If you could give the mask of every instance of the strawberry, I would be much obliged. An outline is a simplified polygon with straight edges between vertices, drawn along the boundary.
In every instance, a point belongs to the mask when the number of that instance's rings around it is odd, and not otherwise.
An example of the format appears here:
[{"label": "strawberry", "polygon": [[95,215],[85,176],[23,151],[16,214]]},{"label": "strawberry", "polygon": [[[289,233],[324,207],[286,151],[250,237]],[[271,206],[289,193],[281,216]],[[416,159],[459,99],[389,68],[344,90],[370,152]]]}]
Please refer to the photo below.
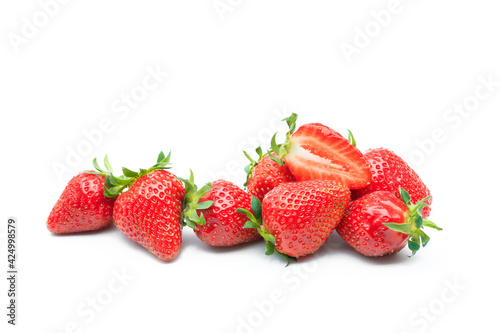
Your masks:
[{"label": "strawberry", "polygon": [[371,177],[370,184],[363,188],[353,191],[352,195],[354,199],[359,198],[365,194],[380,190],[393,192],[396,196],[400,197],[399,187],[405,189],[410,195],[413,200],[418,201],[424,198],[429,197],[425,202],[427,204],[422,211],[422,217],[426,219],[430,214],[432,199],[429,190],[414,170],[404,161],[392,151],[382,148],[368,150],[364,155],[371,167]]},{"label": "strawberry", "polygon": [[207,184],[199,190],[194,183],[193,174],[192,172],[189,180],[181,179],[185,184],[186,190],[186,195],[184,201],[184,223],[193,229],[198,238],[207,244],[214,246],[223,247],[236,245],[256,240],[261,238],[259,234],[256,230],[242,228],[247,220],[246,215],[236,212],[237,207],[251,210],[250,203],[251,199],[250,195],[229,181],[221,180],[217,180]]},{"label": "strawberry", "polygon": [[106,179],[106,185],[105,189],[106,195],[113,197],[119,195],[115,203],[113,215],[117,228],[129,239],[140,244],[160,259],[166,261],[174,259],[180,251],[181,243],[181,224],[182,202],[185,194],[185,190],[181,181],[177,180],[175,175],[166,170],[170,157],[170,153],[167,157],[161,152],[155,165],[147,170],[141,169],[138,173],[123,167],[124,177],[116,177],[109,175]]},{"label": "strawberry", "polygon": [[425,226],[441,230],[436,224],[421,217],[422,209],[426,207],[425,198],[413,204],[407,191],[400,189],[399,198],[391,191],[377,191],[369,193],[350,203],[341,222],[336,230],[345,241],[358,252],[366,256],[381,256],[398,252],[408,244],[413,256],[419,250],[421,245],[425,247],[430,239],[423,231],[421,227]]},{"label": "strawberry", "polygon": [[256,228],[266,241],[266,254],[271,254],[275,251],[283,256],[296,258],[314,253],[327,239],[339,223],[350,200],[350,192],[347,187],[332,180],[312,180],[308,181],[283,183],[267,193],[260,208],[259,202],[256,198],[252,198],[252,207],[255,215],[244,209],[236,210],[246,214],[249,220],[244,226],[250,228]]},{"label": "strawberry", "polygon": [[371,178],[370,167],[363,155],[356,147],[334,130],[322,124],[316,123],[305,124],[294,132],[297,115],[293,114],[285,119],[290,129],[287,135],[285,143],[277,146],[274,135],[271,142],[272,151],[278,155],[277,162],[281,164],[285,162],[293,176],[299,181],[318,179],[329,179],[344,184],[351,189],[357,189],[368,185]]},{"label": "strawberry", "polygon": [[[275,187],[282,183],[295,181],[294,177],[289,170],[286,164],[280,165],[270,158],[269,154],[262,155],[262,151],[259,146],[256,150],[259,157],[258,162],[254,161],[245,151],[244,153],[251,163],[244,169],[247,173],[247,180],[244,186],[246,186],[247,190],[252,196],[257,197],[261,202],[266,194]],[[276,159],[277,155],[274,153],[270,153]]]},{"label": "strawberry", "polygon": [[[104,193],[103,186],[107,172],[101,170],[94,158],[94,165],[99,172],[89,171],[80,173],[72,178],[68,183],[52,210],[47,221],[47,228],[52,232],[58,234],[74,233],[102,229],[107,227],[112,224],[112,216],[114,199],[105,197]],[[110,167],[106,156],[105,161],[106,168]]]}]

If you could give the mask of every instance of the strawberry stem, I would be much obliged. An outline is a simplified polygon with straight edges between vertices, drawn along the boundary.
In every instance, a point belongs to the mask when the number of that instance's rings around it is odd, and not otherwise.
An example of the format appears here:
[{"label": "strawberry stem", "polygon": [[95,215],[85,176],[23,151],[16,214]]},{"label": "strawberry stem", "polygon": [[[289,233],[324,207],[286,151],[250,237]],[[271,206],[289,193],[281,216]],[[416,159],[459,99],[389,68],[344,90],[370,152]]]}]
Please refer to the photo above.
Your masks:
[{"label": "strawberry stem", "polygon": [[[136,172],[124,167],[122,169],[123,175],[118,177],[114,176],[111,167],[108,160],[106,155],[104,162],[107,170],[105,182],[104,187],[104,195],[107,197],[113,197],[117,196],[130,187],[135,181],[141,177],[150,173],[156,170],[161,170],[171,168],[167,165],[169,165],[171,153],[170,153],[165,157],[164,153],[160,152],[157,159],[157,163],[148,169],[139,169],[139,172]],[[96,161],[94,158],[94,165],[97,169],[98,166]]]},{"label": "strawberry stem", "polygon": [[235,211],[246,215],[249,220],[245,223],[244,228],[255,228],[263,238],[266,242],[265,253],[267,255],[271,255],[276,252],[277,254],[281,256],[285,259],[287,263],[285,267],[289,265],[291,257],[283,253],[279,252],[276,248],[276,242],[275,237],[267,232],[264,227],[262,221],[262,206],[260,202],[256,197],[252,197],[251,201],[251,205],[253,213],[245,209],[241,208],[236,209]]},{"label": "strawberry stem", "polygon": [[244,154],[250,162],[244,169],[247,175],[245,183],[243,185],[246,189],[246,187],[251,176],[251,174],[254,168],[262,159],[265,155],[262,154],[262,150],[260,146],[255,149],[255,150],[258,156],[258,160],[256,161],[251,158],[249,154],[245,151],[243,151]]},{"label": "strawberry stem", "polygon": [[[292,135],[296,128],[296,121],[298,116],[294,112],[288,117],[283,119],[287,124],[290,130],[286,134],[286,138],[284,143],[278,145],[276,142],[276,132],[273,136],[271,140],[271,147],[268,151],[269,157],[275,162],[280,165],[284,164],[283,158],[288,152],[290,148],[291,143],[290,139]],[[271,152],[275,153],[278,157],[274,157]]]},{"label": "strawberry stem", "polygon": [[421,229],[425,226],[438,230],[443,230],[434,223],[428,220],[424,220],[421,215],[424,207],[428,206],[428,204],[424,202],[430,198],[429,196],[418,201],[417,203],[413,204],[411,200],[411,197],[406,190],[399,187],[399,192],[402,199],[408,209],[408,214],[406,218],[406,222],[401,224],[399,223],[382,223],[389,229],[409,235],[408,246],[412,253],[410,257],[416,254],[416,253],[421,247],[425,247],[431,238]]},{"label": "strawberry stem", "polygon": [[93,174],[101,175],[106,177],[107,176],[113,172],[107,156],[106,154],[104,160],[104,166],[105,164],[106,171],[101,168],[98,163],[96,158],[93,159],[93,164],[94,168],[98,171],[85,171],[86,173]]},{"label": "strawberry stem", "polygon": [[202,213],[198,214],[197,210],[202,209],[207,209],[213,205],[214,201],[207,201],[199,202],[202,196],[209,192],[212,188],[211,182],[206,184],[201,188],[199,190],[197,186],[194,182],[194,176],[192,170],[190,170],[190,175],[189,179],[176,178],[184,183],[186,191],[183,202],[183,210],[181,216],[181,220],[182,226],[187,226],[193,229],[193,230],[197,230],[197,226],[206,224],[205,218]]}]

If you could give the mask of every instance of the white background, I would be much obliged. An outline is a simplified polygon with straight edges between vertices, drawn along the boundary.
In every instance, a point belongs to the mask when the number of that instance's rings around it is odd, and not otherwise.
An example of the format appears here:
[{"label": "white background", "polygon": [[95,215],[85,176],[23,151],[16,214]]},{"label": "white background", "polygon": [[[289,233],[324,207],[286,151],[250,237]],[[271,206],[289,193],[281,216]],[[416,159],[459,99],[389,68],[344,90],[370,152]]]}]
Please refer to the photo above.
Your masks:
[{"label": "white background", "polygon": [[[382,28],[371,13],[388,9],[390,1],[287,1],[223,0],[227,11],[216,10],[213,1],[71,1],[56,8],[46,23],[39,1],[3,1],[0,6],[0,63],[1,157],[1,268],[6,271],[6,221],[10,215],[18,218],[18,264],[19,268],[18,327],[6,325],[7,283],[1,278],[1,325],[11,332],[196,332],[393,332],[494,331],[499,308],[497,241],[498,161],[500,88],[499,4],[492,1],[402,1]],[[186,177],[191,167],[199,184],[224,176],[241,186],[245,177],[241,169],[247,163],[240,149],[252,150],[259,143],[267,143],[273,131],[285,132],[278,120],[291,112],[299,113],[298,123],[321,122],[344,134],[351,128],[361,150],[385,146],[412,163],[435,197],[430,218],[444,228],[441,233],[430,229],[431,243],[413,258],[407,258],[408,250],[383,258],[365,258],[349,248],[335,232],[320,253],[285,268],[280,258],[264,256],[264,245],[259,242],[227,249],[209,248],[185,228],[181,253],[174,262],[164,263],[121,235],[115,227],[98,233],[54,237],[45,227],[46,218],[68,180],[79,171],[91,168],[93,156],[102,161],[106,152],[116,169],[152,166],[160,150],[172,150],[173,174]],[[139,94],[149,69],[170,73],[133,108],[123,109],[122,95]],[[350,43],[358,51],[347,58],[341,49]],[[447,109],[470,102],[463,115]],[[122,285],[113,276],[123,272],[132,278]],[[103,121],[112,123],[106,134],[96,132]],[[497,82],[488,92],[480,78]],[[368,42],[358,31],[371,28]],[[100,312],[89,307],[92,298],[96,298]],[[84,132],[94,133],[94,143],[89,143]],[[28,22],[41,26],[29,34]],[[431,143],[434,132],[439,142]]]}]

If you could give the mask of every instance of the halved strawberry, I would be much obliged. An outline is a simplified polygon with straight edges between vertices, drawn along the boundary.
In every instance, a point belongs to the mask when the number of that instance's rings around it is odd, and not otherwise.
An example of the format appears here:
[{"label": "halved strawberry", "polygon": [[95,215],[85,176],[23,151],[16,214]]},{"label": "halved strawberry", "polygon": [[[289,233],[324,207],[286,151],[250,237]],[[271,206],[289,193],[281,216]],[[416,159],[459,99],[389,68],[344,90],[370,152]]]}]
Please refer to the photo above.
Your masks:
[{"label": "halved strawberry", "polygon": [[350,189],[358,189],[368,185],[371,179],[371,172],[370,165],[359,150],[346,139],[334,130],[322,124],[316,123],[311,123],[303,125],[294,133],[296,115],[292,114],[290,117],[285,119],[290,127],[285,143],[281,145],[276,145],[274,136],[271,143],[272,149],[286,164],[297,181],[301,181],[317,179],[326,179],[333,180],[346,185]]}]

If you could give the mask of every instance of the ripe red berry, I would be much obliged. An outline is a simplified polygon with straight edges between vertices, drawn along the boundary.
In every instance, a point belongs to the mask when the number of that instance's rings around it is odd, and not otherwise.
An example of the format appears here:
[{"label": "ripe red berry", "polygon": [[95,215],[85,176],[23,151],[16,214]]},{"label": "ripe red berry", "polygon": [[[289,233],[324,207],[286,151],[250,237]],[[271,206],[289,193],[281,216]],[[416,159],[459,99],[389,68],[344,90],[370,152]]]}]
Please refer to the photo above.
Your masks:
[{"label": "ripe red berry", "polygon": [[429,205],[423,208],[422,217],[426,218],[430,215],[432,200],[430,196],[430,191],[417,174],[407,163],[392,151],[382,148],[370,149],[363,155],[369,163],[371,168],[371,179],[369,185],[358,190],[354,190],[352,194],[354,199],[359,198],[364,195],[376,191],[389,191],[400,198],[399,187],[404,188],[415,202],[419,201],[424,198],[429,197],[425,202]]},{"label": "ripe red berry", "polygon": [[52,232],[58,234],[73,233],[96,230],[102,229],[112,224],[112,216],[114,199],[105,197],[103,187],[105,177],[102,175],[82,172],[70,180],[51,212],[47,221],[47,228]]}]

